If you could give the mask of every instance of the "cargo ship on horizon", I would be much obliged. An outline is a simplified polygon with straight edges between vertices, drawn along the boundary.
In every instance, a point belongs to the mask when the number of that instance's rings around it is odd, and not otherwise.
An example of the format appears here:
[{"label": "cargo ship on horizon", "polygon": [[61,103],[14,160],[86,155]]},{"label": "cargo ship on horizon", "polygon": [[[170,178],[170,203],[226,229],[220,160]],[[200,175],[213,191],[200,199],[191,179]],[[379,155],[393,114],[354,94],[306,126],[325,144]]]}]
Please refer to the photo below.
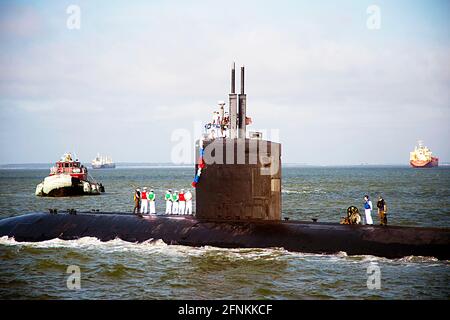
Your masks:
[{"label": "cargo ship on horizon", "polygon": [[115,168],[115,164],[110,157],[106,156],[104,157],[99,154],[97,154],[97,157],[91,162],[92,168],[93,169],[111,169]]},{"label": "cargo ship on horizon", "polygon": [[410,165],[414,168],[426,168],[437,167],[439,163],[439,158],[434,156],[432,156],[432,152],[431,151],[428,147],[424,146],[422,141],[420,140],[419,139],[417,147],[416,145],[414,151],[410,152]]}]

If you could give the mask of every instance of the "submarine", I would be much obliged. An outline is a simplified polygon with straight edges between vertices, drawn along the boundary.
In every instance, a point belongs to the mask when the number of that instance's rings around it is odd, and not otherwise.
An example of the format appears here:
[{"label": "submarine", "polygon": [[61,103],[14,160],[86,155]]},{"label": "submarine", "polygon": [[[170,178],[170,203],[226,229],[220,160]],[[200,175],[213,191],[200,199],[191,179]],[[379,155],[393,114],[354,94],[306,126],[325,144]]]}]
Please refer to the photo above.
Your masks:
[{"label": "submarine", "polygon": [[84,237],[95,237],[102,241],[108,241],[117,238],[131,242],[141,242],[161,239],[169,245],[204,246],[213,246],[225,248],[281,248],[294,252],[325,254],[344,252],[348,255],[370,255],[391,258],[400,258],[408,256],[425,256],[445,260],[450,259],[450,229],[399,226],[351,225],[313,221],[282,220],[281,176],[281,143],[263,140],[261,133],[246,133],[247,105],[244,83],[245,69],[241,67],[241,89],[239,94],[235,94],[235,65],[231,71],[231,91],[229,98],[228,136],[219,138],[203,136],[196,143],[195,177],[193,185],[196,189],[196,207],[195,216],[172,215],[145,215],[141,217],[129,213],[117,212],[78,212],[71,210],[66,213],[59,213],[55,210],[48,212],[36,212],[0,219],[0,237],[11,237],[20,242],[36,242],[54,239],[72,240]]},{"label": "submarine", "polygon": [[129,213],[51,213],[41,212],[0,219],[0,236],[12,237],[19,242],[36,242],[54,239],[71,240],[87,237],[95,237],[102,241],[108,241],[117,238],[131,242],[142,242],[160,239],[170,245],[181,245],[198,247],[205,246],[212,246],[224,248],[281,248],[294,252],[325,254],[335,254],[343,251],[348,255],[370,255],[391,258],[401,258],[407,256],[425,256],[445,260],[450,259],[449,244],[450,233],[447,229],[391,226],[343,225],[335,223],[292,221],[232,220],[234,221],[202,219],[190,216],[152,215],[141,218]]}]

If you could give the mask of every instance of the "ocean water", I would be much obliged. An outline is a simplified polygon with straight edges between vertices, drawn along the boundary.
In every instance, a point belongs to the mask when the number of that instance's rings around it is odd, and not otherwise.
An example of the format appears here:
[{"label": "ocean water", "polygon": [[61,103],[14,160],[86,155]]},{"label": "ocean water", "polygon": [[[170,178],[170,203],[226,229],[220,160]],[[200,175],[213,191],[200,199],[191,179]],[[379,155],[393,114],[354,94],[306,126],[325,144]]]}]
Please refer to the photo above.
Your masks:
[{"label": "ocean water", "polygon": [[[119,239],[103,242],[91,237],[70,241],[56,239],[38,243],[21,243],[3,236],[0,240],[0,298],[67,299],[450,299],[450,266],[448,261],[439,261],[432,257],[407,257],[400,259],[388,259],[370,256],[347,256],[344,252],[334,255],[319,255],[288,252],[282,248],[262,249],[225,249],[210,247],[195,248],[182,246],[170,246],[158,239],[139,244],[125,242]],[[377,195],[382,193],[389,207],[389,223],[398,225],[450,227],[450,167],[442,167],[423,171],[405,167],[361,167],[283,167],[282,195],[283,199],[283,216],[300,220],[316,218],[320,221],[338,222],[348,206],[355,205],[361,209],[364,195],[369,193],[375,205]],[[34,196],[34,188],[48,173],[48,169],[16,169],[0,170],[0,218],[53,208],[63,210],[74,208],[80,211],[131,211],[133,207],[132,194],[135,186],[154,187],[158,197],[157,212],[163,212],[163,190],[189,188],[193,175],[192,168],[119,168],[112,170],[90,171],[94,178],[105,185],[106,193],[101,195],[70,198],[39,198]],[[67,268],[72,265],[79,266],[81,274],[81,289],[73,290],[67,288]],[[373,268],[380,268],[380,289],[369,289],[367,282]],[[378,223],[378,217],[373,213],[374,222]]]}]

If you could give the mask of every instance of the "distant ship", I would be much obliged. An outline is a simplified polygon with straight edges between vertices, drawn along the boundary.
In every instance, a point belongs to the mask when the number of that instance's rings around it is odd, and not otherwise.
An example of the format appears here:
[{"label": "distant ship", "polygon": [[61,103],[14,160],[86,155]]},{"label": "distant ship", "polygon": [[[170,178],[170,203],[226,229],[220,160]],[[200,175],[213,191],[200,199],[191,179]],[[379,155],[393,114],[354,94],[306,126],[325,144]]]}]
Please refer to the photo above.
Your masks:
[{"label": "distant ship", "polygon": [[96,158],[91,162],[93,170],[94,169],[108,169],[115,168],[115,164],[112,160],[112,159],[107,156],[103,157],[98,154]]},{"label": "distant ship", "polygon": [[422,141],[418,141],[418,146],[415,146],[414,152],[410,152],[410,165],[415,168],[426,168],[437,167],[438,165],[439,159],[436,157],[432,156],[432,151],[425,146],[424,146]]},{"label": "distant ship", "polygon": [[87,168],[81,164],[79,160],[70,153],[66,153],[61,158],[50,170],[50,175],[37,185],[35,192],[36,196],[60,197],[86,195],[97,195],[104,191],[104,186],[100,183],[98,183],[89,176]]}]

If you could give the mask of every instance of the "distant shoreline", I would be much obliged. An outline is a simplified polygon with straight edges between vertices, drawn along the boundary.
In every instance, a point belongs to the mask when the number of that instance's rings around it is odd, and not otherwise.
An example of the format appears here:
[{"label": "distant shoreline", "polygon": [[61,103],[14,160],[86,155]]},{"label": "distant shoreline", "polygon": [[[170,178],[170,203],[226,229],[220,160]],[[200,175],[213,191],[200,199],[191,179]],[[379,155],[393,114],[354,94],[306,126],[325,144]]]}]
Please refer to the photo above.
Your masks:
[{"label": "distant shoreline", "polygon": [[[284,163],[282,166],[286,168],[377,168],[402,167],[400,168],[410,167],[410,164],[367,164],[327,165],[308,164],[298,163]],[[116,169],[122,169],[163,168],[193,168],[194,164],[184,164],[162,163],[120,163],[116,163]],[[49,169],[54,165],[51,163],[27,163],[23,164],[6,164],[0,165],[0,170],[26,170]],[[82,163],[88,168],[95,171],[110,171],[115,169],[92,169],[90,163]],[[439,167],[450,167],[450,163],[444,163],[439,165]]]},{"label": "distant shoreline", "polygon": [[[194,164],[179,164],[181,165],[170,163],[115,163],[117,169],[124,168],[184,168],[190,168],[194,166]],[[8,164],[0,165],[0,169],[49,169],[55,164],[51,163],[26,163],[24,164]],[[81,163],[89,169],[93,170],[104,171],[114,170],[114,168],[108,169],[92,169],[91,163]]]}]

